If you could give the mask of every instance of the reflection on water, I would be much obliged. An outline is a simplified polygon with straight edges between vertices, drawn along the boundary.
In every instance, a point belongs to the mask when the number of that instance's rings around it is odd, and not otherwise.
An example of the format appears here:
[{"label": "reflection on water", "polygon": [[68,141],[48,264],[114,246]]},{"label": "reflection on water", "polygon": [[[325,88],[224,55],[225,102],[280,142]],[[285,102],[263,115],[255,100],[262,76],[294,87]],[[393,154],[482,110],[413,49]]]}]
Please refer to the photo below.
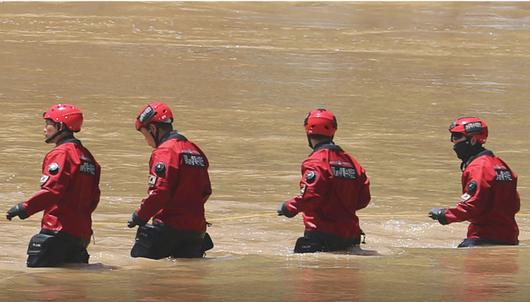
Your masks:
[{"label": "reflection on water", "polygon": [[[530,78],[530,6],[526,3],[250,3],[97,3],[0,3],[0,99],[5,113],[0,121],[0,204],[4,210],[30,196],[38,187],[42,157],[51,147],[43,143],[41,113],[52,104],[63,101],[75,103],[85,112],[85,125],[79,136],[102,164],[102,200],[94,216],[95,243],[89,247],[92,265],[81,268],[41,269],[28,270],[24,266],[27,242],[38,230],[40,214],[23,221],[4,222],[0,256],[0,288],[5,299],[99,301],[105,299],[149,301],[166,301],[169,296],[189,301],[223,300],[385,301],[406,300],[527,301],[528,289],[530,210],[526,204],[529,142],[525,139],[530,125],[527,97]],[[176,128],[202,147],[210,159],[213,194],[207,205],[207,218],[213,225],[209,230],[216,245],[205,260],[176,260],[152,261],[128,257],[135,231],[126,227],[127,218],[145,194],[150,149],[131,125],[139,106],[154,98],[168,103],[176,114]],[[301,123],[307,111],[321,105],[335,112],[340,123],[335,141],[358,158],[372,180],[373,203],[358,213],[368,241],[360,255],[328,254],[292,255],[292,249],[303,228],[300,216],[289,220],[274,216],[277,204],[298,192],[299,165],[309,152]],[[502,156],[520,176],[519,190],[522,198],[520,247],[453,250],[466,234],[466,223],[441,226],[425,217],[431,206],[451,206],[458,201],[460,171],[449,142],[446,127],[457,115],[481,115],[491,128],[488,147]]]},{"label": "reflection on water", "polygon": [[456,258],[442,258],[440,266],[445,269],[457,271],[461,271],[463,282],[449,284],[457,296],[468,296],[467,301],[481,301],[493,299],[506,299],[509,297],[513,297],[522,290],[517,284],[516,276],[519,272],[519,254],[525,250],[508,248],[499,248],[487,249],[482,248],[478,249],[468,249],[464,251],[464,257],[460,259]]}]

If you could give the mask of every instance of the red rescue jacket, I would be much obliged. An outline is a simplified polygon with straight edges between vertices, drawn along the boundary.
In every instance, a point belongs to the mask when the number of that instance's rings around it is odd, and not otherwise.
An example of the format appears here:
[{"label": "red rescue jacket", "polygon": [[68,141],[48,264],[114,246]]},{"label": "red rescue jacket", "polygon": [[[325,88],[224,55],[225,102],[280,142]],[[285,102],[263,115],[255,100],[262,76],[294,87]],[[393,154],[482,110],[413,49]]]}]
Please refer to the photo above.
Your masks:
[{"label": "red rescue jacket", "polygon": [[478,238],[494,240],[510,244],[518,244],[518,226],[515,220],[515,214],[520,210],[520,199],[517,190],[517,176],[504,161],[497,157],[488,149],[468,161],[462,175],[462,195],[457,206],[446,210],[445,218],[448,223],[466,221],[470,222],[468,229],[467,238]]},{"label": "red rescue jacket", "polygon": [[294,215],[302,211],[306,231],[317,231],[335,235],[346,238],[359,238],[361,231],[356,211],[367,206],[371,199],[369,187],[369,180],[364,170],[357,161],[338,146],[333,144],[324,144],[317,147],[303,163],[301,169],[302,177],[300,183],[300,194],[286,202],[287,210]]},{"label": "red rescue jacket", "polygon": [[204,153],[193,143],[175,131],[166,136],[158,147],[153,151],[150,160],[150,169],[148,195],[142,202],[136,213],[142,220],[147,221],[151,218],[175,229],[202,232],[206,231],[206,225],[204,205],[212,192],[208,171],[209,163]]},{"label": "red rescue jacket", "polygon": [[41,189],[27,201],[23,203],[25,210],[29,216],[44,209],[44,213],[41,224],[42,229],[56,232],[60,231],[89,242],[92,234],[92,222],[91,215],[98,205],[100,197],[99,183],[101,168],[92,155],[77,139],[71,137],[62,141],[45,156],[42,166]]}]

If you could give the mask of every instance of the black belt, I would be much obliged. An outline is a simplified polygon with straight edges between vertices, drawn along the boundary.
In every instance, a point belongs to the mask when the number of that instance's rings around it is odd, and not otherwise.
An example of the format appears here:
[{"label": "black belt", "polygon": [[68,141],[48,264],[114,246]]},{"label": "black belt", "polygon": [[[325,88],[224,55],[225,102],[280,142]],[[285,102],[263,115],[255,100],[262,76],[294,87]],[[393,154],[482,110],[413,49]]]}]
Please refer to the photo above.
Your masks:
[{"label": "black belt", "polygon": [[64,232],[62,231],[54,231],[46,229],[41,229],[40,233],[42,234],[53,235],[66,241],[68,241],[85,248],[89,245],[90,241],[85,240],[72,235]]}]

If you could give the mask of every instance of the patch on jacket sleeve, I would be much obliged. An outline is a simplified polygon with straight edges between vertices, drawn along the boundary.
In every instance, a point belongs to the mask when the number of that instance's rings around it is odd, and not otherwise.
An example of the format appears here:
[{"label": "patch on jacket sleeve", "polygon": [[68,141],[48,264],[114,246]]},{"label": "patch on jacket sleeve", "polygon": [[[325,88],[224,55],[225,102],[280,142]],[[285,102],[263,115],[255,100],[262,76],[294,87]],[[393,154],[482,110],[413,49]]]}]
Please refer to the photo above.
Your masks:
[{"label": "patch on jacket sleeve", "polygon": [[153,175],[149,175],[148,179],[148,183],[149,187],[151,187],[155,186],[157,180],[157,176]]},{"label": "patch on jacket sleeve", "polygon": [[307,185],[305,184],[301,184],[300,189],[299,197],[303,197],[306,191]]},{"label": "patch on jacket sleeve", "polygon": [[304,176],[305,180],[305,181],[307,184],[311,184],[315,181],[317,176],[316,172],[312,170],[308,170],[308,172],[307,170]]},{"label": "patch on jacket sleeve", "polygon": [[40,185],[41,187],[49,180],[50,176],[48,175],[42,175],[40,179]]},{"label": "patch on jacket sleeve", "polygon": [[161,177],[165,176],[166,168],[165,164],[162,162],[160,162],[155,165],[154,170],[157,175]]},{"label": "patch on jacket sleeve", "polygon": [[466,193],[465,192],[462,196],[461,194],[460,201],[461,202],[465,202],[469,200],[472,196],[470,194]]},{"label": "patch on jacket sleeve", "polygon": [[475,180],[471,180],[473,181],[469,182],[466,188],[466,193],[467,193],[472,196],[473,195],[474,195],[476,191],[478,186],[476,181]]},{"label": "patch on jacket sleeve", "polygon": [[48,172],[52,175],[56,175],[59,172],[60,168],[60,167],[56,162],[52,162],[54,163],[49,164],[47,170],[48,168]]}]

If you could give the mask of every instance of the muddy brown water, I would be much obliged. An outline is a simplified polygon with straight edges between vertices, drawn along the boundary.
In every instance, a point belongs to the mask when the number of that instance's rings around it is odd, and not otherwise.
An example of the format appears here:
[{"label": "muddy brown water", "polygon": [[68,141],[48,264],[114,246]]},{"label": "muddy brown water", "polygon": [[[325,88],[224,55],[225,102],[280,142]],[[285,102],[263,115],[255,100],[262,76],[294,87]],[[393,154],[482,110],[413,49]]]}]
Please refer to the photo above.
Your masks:
[{"label": "muddy brown water", "polygon": [[[25,269],[25,253],[30,237],[39,230],[40,213],[24,221],[1,221],[0,252],[0,300],[156,301],[376,301],[527,301],[530,290],[529,213],[528,198],[529,157],[530,3],[435,3],[271,2],[205,3],[29,3],[0,3],[0,179],[0,206],[5,210],[38,190],[42,157],[51,147],[43,142],[41,112],[58,101],[77,104],[86,115],[83,129],[78,136],[102,164],[102,200],[94,215],[95,242],[89,248],[91,264],[82,268]],[[138,108],[152,99],[167,102],[176,114],[175,127],[203,148],[211,162],[210,172],[214,192],[207,204],[207,219],[214,225],[209,229],[216,246],[205,259],[153,261],[128,257],[135,232],[125,226],[129,216],[145,194],[150,149],[132,125]],[[335,142],[357,157],[372,179],[372,203],[358,214],[368,239],[360,255],[336,254],[293,255],[292,246],[303,230],[300,216],[289,220],[274,215],[278,203],[298,193],[299,165],[309,152],[301,124],[307,111],[321,105],[335,112],[340,123]],[[454,248],[465,235],[466,223],[441,226],[425,217],[430,207],[449,207],[458,202],[460,173],[446,130],[451,120],[460,115],[478,115],[486,120],[491,130],[487,146],[501,156],[518,173],[522,207],[517,219],[521,230],[521,246],[458,250]]]}]

